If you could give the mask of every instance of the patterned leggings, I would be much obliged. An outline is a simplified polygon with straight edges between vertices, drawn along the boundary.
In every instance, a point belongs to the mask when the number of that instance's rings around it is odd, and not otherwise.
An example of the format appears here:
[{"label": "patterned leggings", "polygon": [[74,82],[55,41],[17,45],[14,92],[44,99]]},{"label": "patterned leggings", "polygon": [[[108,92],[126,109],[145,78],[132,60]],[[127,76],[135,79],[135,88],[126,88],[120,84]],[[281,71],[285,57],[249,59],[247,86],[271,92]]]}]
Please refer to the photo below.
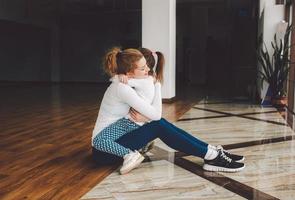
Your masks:
[{"label": "patterned leggings", "polygon": [[105,128],[97,135],[95,137],[93,140],[93,147],[98,150],[104,152],[108,153],[122,157],[127,154],[132,150],[121,145],[116,142],[115,141],[125,134],[134,130],[140,127],[139,125],[125,118],[122,118]]}]

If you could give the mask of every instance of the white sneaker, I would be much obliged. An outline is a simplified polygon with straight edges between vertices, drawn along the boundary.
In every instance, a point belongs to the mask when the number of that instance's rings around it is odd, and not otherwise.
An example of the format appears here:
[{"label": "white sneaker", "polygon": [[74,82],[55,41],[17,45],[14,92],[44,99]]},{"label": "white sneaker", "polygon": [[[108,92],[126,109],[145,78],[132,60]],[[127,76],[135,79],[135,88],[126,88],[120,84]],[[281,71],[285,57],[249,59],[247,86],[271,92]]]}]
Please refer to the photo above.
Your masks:
[{"label": "white sneaker", "polygon": [[142,161],[144,160],[144,156],[142,156],[139,152],[135,150],[135,151],[128,154],[124,156],[124,160],[123,165],[120,169],[120,174],[122,174],[122,175],[127,173],[133,169],[139,166]]}]

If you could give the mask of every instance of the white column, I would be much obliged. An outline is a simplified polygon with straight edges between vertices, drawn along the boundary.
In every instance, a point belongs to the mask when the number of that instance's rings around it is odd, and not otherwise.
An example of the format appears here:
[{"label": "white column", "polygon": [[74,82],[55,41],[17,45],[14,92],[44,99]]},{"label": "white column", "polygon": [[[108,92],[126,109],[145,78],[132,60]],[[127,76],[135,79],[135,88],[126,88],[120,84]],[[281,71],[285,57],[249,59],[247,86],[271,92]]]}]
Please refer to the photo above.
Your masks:
[{"label": "white column", "polygon": [[164,54],[166,62],[164,72],[164,81],[162,89],[162,98],[169,99],[175,97],[176,68],[175,64],[176,52],[176,0],[142,0],[142,47],[150,49],[154,51],[160,51]]},{"label": "white column", "polygon": [[[260,0],[260,16],[264,10],[264,16],[261,16],[260,17],[260,20],[265,20],[261,23],[260,24],[264,27],[260,27],[261,30],[263,34],[263,40],[265,43],[267,48],[270,53],[271,56],[273,52],[273,49],[271,45],[271,41],[273,41],[274,35],[275,34],[277,30],[277,26],[281,20],[282,21],[284,18],[285,5],[277,5],[275,4],[275,0]],[[262,87],[258,91],[260,94],[261,99],[263,99],[266,93],[268,88],[268,84],[265,82],[262,83],[264,84],[260,86],[260,81],[258,81],[258,87]]]}]

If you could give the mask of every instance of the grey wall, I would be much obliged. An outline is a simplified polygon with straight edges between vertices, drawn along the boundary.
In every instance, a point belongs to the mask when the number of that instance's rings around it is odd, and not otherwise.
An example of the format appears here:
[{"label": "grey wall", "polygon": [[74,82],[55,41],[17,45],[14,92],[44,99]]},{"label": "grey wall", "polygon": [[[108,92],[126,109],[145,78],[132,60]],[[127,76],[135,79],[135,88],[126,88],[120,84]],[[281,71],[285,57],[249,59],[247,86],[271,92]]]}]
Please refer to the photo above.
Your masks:
[{"label": "grey wall", "polygon": [[25,1],[15,0],[1,0],[0,3],[0,19],[12,20],[16,21],[24,19],[25,14],[26,16],[26,11],[25,9],[26,3]]},{"label": "grey wall", "polygon": [[50,62],[49,51],[50,45],[49,40],[50,38],[49,34],[49,30],[41,28],[26,24],[26,25],[20,23],[0,20],[0,45],[0,80],[11,81],[50,81]]},{"label": "grey wall", "polygon": [[138,47],[141,43],[141,12],[137,13],[123,13],[111,13],[107,13],[103,15],[95,17],[91,16],[77,17],[73,19],[73,17],[68,19],[66,18],[62,20],[61,29],[61,67],[61,81],[81,81],[102,82],[107,80],[107,78],[103,72],[102,67],[102,58],[107,50],[114,46],[133,47]]},{"label": "grey wall", "polygon": [[26,5],[26,1],[12,0],[0,0],[0,81],[59,81],[64,82],[68,81],[81,82],[106,82],[108,79],[101,69],[102,58],[106,50],[114,46],[131,47],[137,47],[141,45],[141,13],[140,4],[135,4],[130,1],[114,1],[116,5],[105,0],[100,8],[98,4],[89,5],[85,4],[73,3],[67,4],[63,1],[64,7],[58,12],[58,7],[54,7],[57,1],[47,0],[46,2],[32,1],[30,5]]}]

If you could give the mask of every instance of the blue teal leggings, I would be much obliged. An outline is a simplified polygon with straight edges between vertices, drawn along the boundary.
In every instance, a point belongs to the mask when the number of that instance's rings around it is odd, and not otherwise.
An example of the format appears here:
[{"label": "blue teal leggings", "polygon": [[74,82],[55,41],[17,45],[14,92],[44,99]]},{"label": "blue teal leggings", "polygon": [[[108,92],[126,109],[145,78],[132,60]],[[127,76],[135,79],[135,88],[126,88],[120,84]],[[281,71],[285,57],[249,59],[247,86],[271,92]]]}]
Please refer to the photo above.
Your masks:
[{"label": "blue teal leggings", "polygon": [[[125,134],[118,138],[115,142],[121,145],[125,148],[133,150],[138,150],[145,146],[149,142],[159,137],[165,144],[174,149],[183,152],[187,154],[192,155],[203,158],[207,152],[208,148],[208,144],[200,140],[181,129],[175,126],[163,118],[157,121],[153,121],[131,131]],[[92,147],[93,157],[97,164],[111,164],[122,161],[122,157],[117,155],[112,154],[93,148]]]}]

